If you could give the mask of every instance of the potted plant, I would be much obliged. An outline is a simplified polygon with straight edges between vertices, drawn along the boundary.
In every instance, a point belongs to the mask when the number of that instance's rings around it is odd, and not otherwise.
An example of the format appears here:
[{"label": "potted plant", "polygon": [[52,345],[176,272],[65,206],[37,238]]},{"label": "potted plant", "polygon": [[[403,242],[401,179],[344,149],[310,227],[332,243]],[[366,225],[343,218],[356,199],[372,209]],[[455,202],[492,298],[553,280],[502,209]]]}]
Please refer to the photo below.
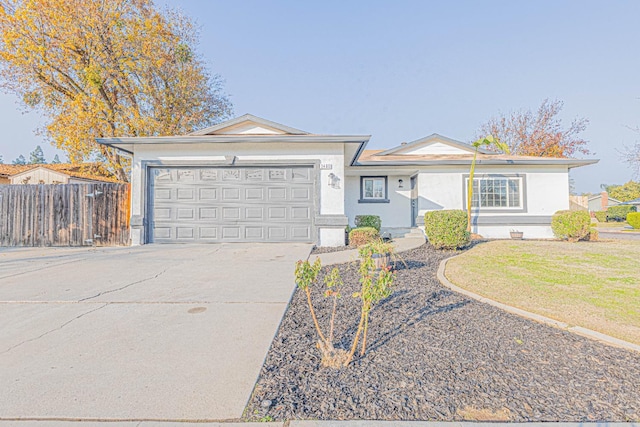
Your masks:
[{"label": "potted plant", "polygon": [[364,257],[370,255],[375,264],[376,270],[378,270],[389,267],[394,250],[393,243],[379,239],[373,241],[359,248],[360,255]]},{"label": "potted plant", "polygon": [[522,240],[523,238],[523,232],[518,230],[510,230],[510,235],[511,239],[518,240]]}]

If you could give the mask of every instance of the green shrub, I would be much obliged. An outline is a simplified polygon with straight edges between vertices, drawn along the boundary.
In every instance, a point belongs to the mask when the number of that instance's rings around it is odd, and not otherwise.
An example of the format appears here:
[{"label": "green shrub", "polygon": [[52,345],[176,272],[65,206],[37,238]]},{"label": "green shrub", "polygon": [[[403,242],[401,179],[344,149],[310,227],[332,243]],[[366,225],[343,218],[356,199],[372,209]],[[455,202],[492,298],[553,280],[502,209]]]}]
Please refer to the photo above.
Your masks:
[{"label": "green shrub", "polygon": [[562,210],[557,212],[553,215],[551,225],[554,235],[558,238],[563,240],[576,241],[583,239],[589,235],[590,227],[590,215],[585,211],[576,211]]},{"label": "green shrub", "polygon": [[436,211],[430,211],[426,213],[424,217],[425,225],[425,232],[431,245],[438,249],[454,249],[461,248],[469,244],[470,240],[470,234],[467,230],[467,213],[462,210],[440,210]]},{"label": "green shrub", "polygon": [[355,224],[357,228],[366,227],[370,227],[375,228],[379,232],[381,228],[381,220],[379,216],[375,215],[355,215]]},{"label": "green shrub", "polygon": [[606,222],[607,220],[607,212],[605,211],[595,211],[593,213],[598,222]]},{"label": "green shrub", "polygon": [[630,226],[631,225],[634,229],[640,229],[640,213],[638,212],[631,212],[627,214],[626,220]]},{"label": "green shrub", "polygon": [[636,206],[632,205],[618,205],[616,206],[612,206],[608,208],[606,212],[607,214],[607,221],[616,221],[621,222],[626,220],[627,214],[632,212],[636,212],[637,210]]},{"label": "green shrub", "polygon": [[378,230],[372,227],[361,227],[352,229],[349,233],[349,245],[351,246],[358,247],[372,242],[379,238]]},{"label": "green shrub", "polygon": [[590,227],[590,228],[587,234],[582,240],[589,241],[598,241],[599,239],[599,234],[598,230],[594,227]]}]

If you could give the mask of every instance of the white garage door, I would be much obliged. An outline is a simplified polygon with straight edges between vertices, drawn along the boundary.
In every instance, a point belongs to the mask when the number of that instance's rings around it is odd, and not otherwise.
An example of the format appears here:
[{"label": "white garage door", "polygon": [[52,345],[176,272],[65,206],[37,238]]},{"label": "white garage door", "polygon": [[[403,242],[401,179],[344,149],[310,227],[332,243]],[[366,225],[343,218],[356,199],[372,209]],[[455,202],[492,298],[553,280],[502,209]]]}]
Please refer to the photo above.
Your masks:
[{"label": "white garage door", "polygon": [[314,188],[313,169],[308,166],[294,167],[174,167],[152,168],[149,181],[150,210],[151,216],[150,241],[159,243],[208,242],[285,242],[294,241],[309,242],[313,240]]}]

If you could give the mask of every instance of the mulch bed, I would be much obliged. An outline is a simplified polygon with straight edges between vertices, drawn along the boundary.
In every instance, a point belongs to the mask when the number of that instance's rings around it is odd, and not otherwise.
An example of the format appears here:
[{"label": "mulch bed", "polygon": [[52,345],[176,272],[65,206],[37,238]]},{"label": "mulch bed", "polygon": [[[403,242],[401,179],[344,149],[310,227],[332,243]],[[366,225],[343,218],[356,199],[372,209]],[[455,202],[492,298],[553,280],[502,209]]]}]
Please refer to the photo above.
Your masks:
[{"label": "mulch bed", "polygon": [[356,249],[356,248],[349,246],[326,247],[325,246],[321,247],[314,246],[311,251],[311,255],[315,255],[319,254],[337,252],[341,252],[347,250]]},{"label": "mulch bed", "polygon": [[[364,357],[339,370],[320,367],[320,355],[315,346],[316,336],[303,293],[296,291],[268,354],[245,415],[248,420],[271,419],[358,419],[459,421],[464,419],[526,421],[640,421],[640,354],[608,346],[567,332],[530,321],[467,298],[440,285],[435,275],[438,263],[452,253],[437,251],[426,245],[401,255],[408,265],[398,264],[395,293],[371,312],[368,349]],[[359,317],[358,300],[350,296],[358,287],[357,264],[338,265],[345,283],[338,313],[337,346],[348,349]],[[322,325],[327,326],[331,300],[321,297],[321,289],[316,289],[315,298],[317,314]]]}]

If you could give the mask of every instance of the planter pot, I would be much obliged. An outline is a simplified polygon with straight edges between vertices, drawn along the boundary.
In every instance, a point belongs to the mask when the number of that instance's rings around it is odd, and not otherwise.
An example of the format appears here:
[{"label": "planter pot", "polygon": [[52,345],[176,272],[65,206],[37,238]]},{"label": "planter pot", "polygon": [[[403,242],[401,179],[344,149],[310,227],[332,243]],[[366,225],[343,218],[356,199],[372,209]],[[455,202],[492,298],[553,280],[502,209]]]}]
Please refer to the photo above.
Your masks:
[{"label": "planter pot", "polygon": [[387,268],[390,264],[391,260],[391,256],[389,252],[384,254],[372,254],[372,258],[375,264],[376,268],[376,270],[379,270],[383,268]]},{"label": "planter pot", "polygon": [[523,232],[514,232],[513,230],[510,234],[511,239],[520,240],[524,239],[523,238]]}]

